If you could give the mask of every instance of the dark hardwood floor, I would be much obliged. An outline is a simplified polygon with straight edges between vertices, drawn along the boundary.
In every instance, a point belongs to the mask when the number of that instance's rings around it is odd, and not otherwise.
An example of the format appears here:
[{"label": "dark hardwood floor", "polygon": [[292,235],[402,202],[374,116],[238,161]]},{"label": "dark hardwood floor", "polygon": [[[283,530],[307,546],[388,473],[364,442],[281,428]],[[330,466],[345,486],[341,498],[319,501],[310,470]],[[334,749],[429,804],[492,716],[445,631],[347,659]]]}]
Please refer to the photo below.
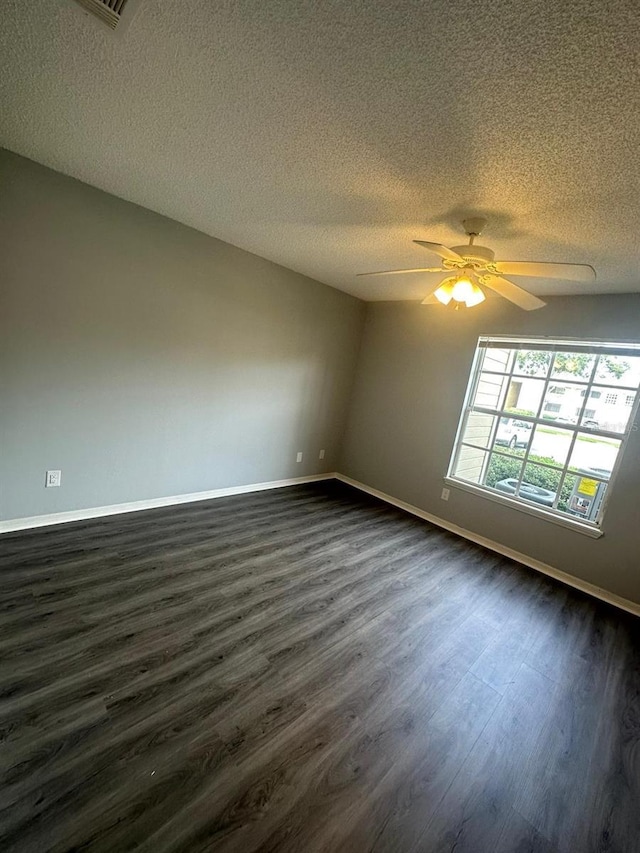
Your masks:
[{"label": "dark hardwood floor", "polygon": [[325,482],[20,533],[0,537],[0,642],[1,738],[0,849],[4,851],[304,851],[449,851],[457,853],[638,853],[640,849],[640,621],[340,484]]}]

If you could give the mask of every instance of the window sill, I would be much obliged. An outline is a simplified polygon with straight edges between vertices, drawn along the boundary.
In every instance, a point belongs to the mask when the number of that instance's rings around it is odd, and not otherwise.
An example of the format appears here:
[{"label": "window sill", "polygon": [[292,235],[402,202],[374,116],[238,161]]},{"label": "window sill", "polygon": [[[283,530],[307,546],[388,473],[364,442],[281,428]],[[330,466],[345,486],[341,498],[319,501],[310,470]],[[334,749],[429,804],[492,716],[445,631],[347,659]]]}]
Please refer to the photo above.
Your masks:
[{"label": "window sill", "polygon": [[446,476],[443,481],[448,485],[487,499],[532,516],[569,529],[595,539],[602,537],[604,532],[598,527],[580,521],[562,517],[538,507],[523,503],[507,496],[492,492],[469,483]]}]

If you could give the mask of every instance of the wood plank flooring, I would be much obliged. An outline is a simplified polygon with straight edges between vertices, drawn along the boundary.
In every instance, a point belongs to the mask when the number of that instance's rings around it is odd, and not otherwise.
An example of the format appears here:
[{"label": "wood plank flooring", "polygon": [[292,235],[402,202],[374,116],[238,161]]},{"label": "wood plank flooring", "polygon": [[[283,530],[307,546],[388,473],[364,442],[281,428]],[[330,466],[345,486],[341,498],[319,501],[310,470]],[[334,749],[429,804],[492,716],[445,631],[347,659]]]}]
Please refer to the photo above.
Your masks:
[{"label": "wood plank flooring", "polygon": [[640,621],[336,482],[320,483],[7,535],[0,539],[0,766],[0,849],[4,851],[224,851],[456,853],[638,853],[640,849]]}]

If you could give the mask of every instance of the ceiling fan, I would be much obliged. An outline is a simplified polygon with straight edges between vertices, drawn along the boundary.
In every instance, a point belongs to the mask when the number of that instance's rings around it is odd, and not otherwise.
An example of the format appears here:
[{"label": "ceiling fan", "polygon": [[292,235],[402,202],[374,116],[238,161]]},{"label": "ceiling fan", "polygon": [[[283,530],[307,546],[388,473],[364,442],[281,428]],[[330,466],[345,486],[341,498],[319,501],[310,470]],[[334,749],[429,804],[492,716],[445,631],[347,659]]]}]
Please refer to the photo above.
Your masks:
[{"label": "ceiling fan", "polygon": [[390,270],[358,274],[365,276],[389,275],[416,272],[446,272],[451,274],[427,295],[422,304],[448,304],[453,300],[457,309],[462,303],[471,308],[486,299],[481,285],[490,289],[525,310],[532,310],[543,307],[546,303],[508,279],[503,275],[551,278],[586,282],[595,280],[596,274],[592,266],[585,264],[514,261],[496,261],[492,249],[474,244],[474,240],[482,233],[487,221],[479,216],[463,220],[462,224],[469,238],[469,244],[450,248],[441,244],[422,240],[412,241],[442,258],[442,264],[438,267]]}]

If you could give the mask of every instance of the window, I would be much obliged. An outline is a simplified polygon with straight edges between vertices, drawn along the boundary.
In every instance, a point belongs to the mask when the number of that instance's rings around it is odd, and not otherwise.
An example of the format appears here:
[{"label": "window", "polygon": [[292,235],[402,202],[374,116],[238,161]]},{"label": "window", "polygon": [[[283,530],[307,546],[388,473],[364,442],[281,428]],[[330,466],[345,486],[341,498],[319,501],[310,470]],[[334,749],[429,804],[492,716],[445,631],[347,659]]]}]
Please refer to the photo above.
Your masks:
[{"label": "window", "polygon": [[618,396],[619,395],[611,393],[607,393],[605,397],[605,403],[608,404],[612,404],[612,405],[617,403]]},{"label": "window", "polygon": [[633,406],[635,399],[635,395],[631,394],[625,397],[625,405],[631,407],[629,406]]},{"label": "window", "polygon": [[[454,484],[521,510],[599,536],[607,495],[631,428],[632,411],[640,381],[640,344],[615,344],[565,340],[480,337],[447,477]],[[589,400],[599,400],[602,395],[609,408],[587,407]],[[611,409],[622,390],[630,404]],[[563,406],[552,401],[559,389],[567,402]]]}]

